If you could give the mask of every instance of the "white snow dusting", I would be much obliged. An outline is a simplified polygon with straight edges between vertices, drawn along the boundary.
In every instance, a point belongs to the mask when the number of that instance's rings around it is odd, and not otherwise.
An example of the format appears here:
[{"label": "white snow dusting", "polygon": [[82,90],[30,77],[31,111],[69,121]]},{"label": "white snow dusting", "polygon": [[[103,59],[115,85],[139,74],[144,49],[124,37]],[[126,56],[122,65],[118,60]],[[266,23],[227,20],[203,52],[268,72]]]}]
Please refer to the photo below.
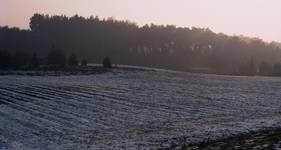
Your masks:
[{"label": "white snow dusting", "polygon": [[114,72],[95,75],[57,76],[0,76],[0,149],[51,149],[153,149],[177,144],[198,142],[213,139],[228,137],[247,132],[270,128],[277,128],[281,126],[281,79],[268,77],[238,77],[194,74],[160,71],[129,71],[115,70]]}]

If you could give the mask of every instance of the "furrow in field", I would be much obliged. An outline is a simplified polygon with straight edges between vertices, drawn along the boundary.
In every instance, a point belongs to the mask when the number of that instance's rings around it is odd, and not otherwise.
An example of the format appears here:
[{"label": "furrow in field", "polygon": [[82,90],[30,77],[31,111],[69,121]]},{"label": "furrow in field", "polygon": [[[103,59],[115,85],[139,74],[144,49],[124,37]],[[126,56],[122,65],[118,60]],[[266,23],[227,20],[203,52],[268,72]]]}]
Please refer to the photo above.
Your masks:
[{"label": "furrow in field", "polygon": [[[72,91],[73,92],[58,90],[54,90],[57,92],[61,93],[65,93],[65,95],[72,95],[76,94],[83,97],[83,103],[89,105],[93,104],[100,109],[102,107],[104,107],[105,113],[109,115],[110,116],[108,116],[110,120],[114,119],[118,122],[121,123],[125,121],[125,119],[120,120],[120,118],[127,116],[126,121],[128,123],[132,122],[131,123],[133,124],[137,122],[142,122],[138,120],[137,119],[136,121],[137,117],[132,114],[133,110],[137,110],[134,108],[130,108],[132,107],[131,105],[125,106],[122,104],[120,104],[120,102],[116,101],[112,103],[111,101],[112,100],[105,97],[98,97],[93,95],[95,94],[90,94],[86,96],[83,94]],[[50,88],[52,89],[48,89],[48,90],[52,90],[55,88]],[[45,88],[44,91],[46,90]],[[93,100],[94,97],[94,102]],[[117,102],[119,103],[115,103],[116,102]],[[129,121],[128,119],[129,116]],[[89,98],[90,97],[92,98]]]},{"label": "furrow in field", "polygon": [[[31,115],[35,118],[41,118],[48,121],[49,122],[51,122],[55,124],[63,129],[67,129],[72,131],[75,130],[73,131],[83,128],[79,126],[67,121],[61,120],[63,119],[58,119],[58,118],[51,115],[47,113],[42,112],[40,109],[36,109],[35,107],[29,106],[25,104],[25,105],[14,99],[10,99],[13,97],[4,97],[2,94],[1,99],[1,101],[6,101],[4,102],[8,103],[8,106],[18,110],[21,111],[22,111]],[[44,126],[44,123],[43,124]]]},{"label": "furrow in field", "polygon": [[[78,120],[81,120],[78,118],[82,118],[80,117],[82,116],[76,113],[72,113],[74,112],[72,111],[78,107],[71,107],[70,106],[69,111],[65,111],[65,108],[62,109],[61,105],[58,105],[58,103],[54,103],[55,100],[51,99],[46,99],[41,97],[40,99],[36,98],[35,97],[35,96],[30,93],[33,93],[33,92],[29,90],[30,91],[26,91],[22,89],[18,89],[20,90],[16,90],[17,98],[21,100],[19,101],[24,101],[37,106],[38,107],[42,107],[46,109],[49,109],[50,113],[58,113],[54,116],[66,117],[70,117],[69,119],[74,118]],[[12,95],[15,93],[11,93],[11,90],[7,91],[6,90],[6,95]],[[35,94],[39,95],[39,93],[35,93]],[[83,122],[83,120],[80,121]],[[67,116],[62,116],[65,115]],[[65,118],[66,119],[67,121],[67,118]],[[27,94],[28,93],[30,94]]]},{"label": "furrow in field", "polygon": [[[145,101],[143,95],[142,97],[137,94],[123,94],[112,92],[105,92],[94,89],[87,87],[75,87],[74,86],[73,91],[75,90],[78,92],[89,95],[94,95],[102,98],[106,98],[110,99],[110,101],[124,105],[126,105],[130,107],[134,106],[136,108],[145,108],[149,110],[152,110],[161,112],[162,114],[166,113],[169,114],[184,113],[182,114],[186,113],[182,111],[182,108],[180,108],[177,112],[177,108],[175,108],[176,106],[173,107],[173,109],[162,109],[165,108],[170,108],[171,106],[171,104],[159,104],[158,102],[157,106],[153,101]],[[147,99],[152,100],[151,96],[146,95]],[[103,94],[105,93],[111,93],[109,94]],[[186,115],[188,115],[188,114],[184,114]]]},{"label": "furrow in field", "polygon": [[[55,135],[63,135],[65,134],[67,130],[63,127],[56,123],[52,121],[47,120],[43,118],[35,117],[35,114],[30,112],[23,108],[22,108],[16,104],[11,103],[13,102],[8,102],[8,100],[7,99],[8,106],[10,109],[11,110],[16,110],[14,111],[10,111],[14,113],[10,113],[4,110],[0,110],[1,117],[3,117],[7,119],[20,124],[25,127],[24,130],[26,132],[30,132],[36,135],[47,136],[51,137]],[[15,130],[19,130],[19,132],[22,132],[20,128],[15,128]]]},{"label": "furrow in field", "polygon": [[[114,116],[118,118],[125,118],[118,123],[127,122],[126,125],[130,124],[134,125],[135,124],[140,124],[143,122],[147,122],[145,118],[150,117],[154,118],[153,119],[157,118],[158,120],[161,119],[163,120],[168,119],[166,118],[172,115],[167,113],[167,115],[165,116],[163,116],[163,111],[159,112],[161,111],[150,110],[146,109],[150,114],[142,115],[144,114],[143,111],[146,111],[144,110],[143,109],[141,114],[141,112],[136,114],[129,113],[131,112],[138,111],[136,110],[138,109],[134,108],[131,110],[126,114],[120,114],[118,117],[116,111],[114,111],[113,116],[109,116],[110,119]],[[110,101],[103,96],[100,98],[95,99],[95,103],[96,102],[102,98],[102,103]],[[108,107],[113,104],[115,105],[111,108],[115,110],[116,104],[111,102],[107,104],[106,103],[105,107]],[[70,95],[75,93],[77,93],[72,90],[68,92],[67,91],[66,95]],[[90,97],[96,93],[96,92],[92,93],[85,97]],[[128,105],[127,108],[131,108],[132,106],[133,105]],[[54,91],[52,90],[56,88],[55,87],[48,90]],[[114,101],[119,103],[121,102],[117,100]],[[123,103],[120,107],[119,105],[118,108],[119,110],[121,106],[122,107]],[[59,90],[60,92],[58,93],[61,93],[61,90]],[[85,90],[84,90],[81,92],[85,92]],[[80,94],[82,93],[79,93],[80,97],[81,96]],[[57,88],[56,91],[58,92]],[[45,91],[45,90],[46,89],[42,90]],[[85,96],[85,94],[82,95]],[[107,111],[112,111],[110,110],[109,110]],[[157,115],[157,117],[154,116]],[[110,99],[111,100],[114,98]],[[153,114],[152,116],[150,115]],[[75,87],[74,89],[76,89]],[[63,92],[65,92],[64,90]],[[163,117],[160,117],[161,116]],[[131,122],[133,123],[130,123]]]},{"label": "furrow in field", "polygon": [[[96,105],[100,105],[106,107],[108,107],[113,106],[111,107],[114,111],[115,116],[117,112],[118,113],[122,113],[119,115],[124,115],[127,113],[131,113],[132,111],[138,109],[133,107],[134,104],[130,103],[125,104],[118,100],[119,99],[120,98],[114,98],[117,99],[117,100],[112,99],[115,97],[111,97],[107,98],[107,96],[100,96],[102,95],[97,96],[96,93],[97,92],[91,93],[84,91],[77,91],[71,90],[73,91],[57,90],[52,90],[55,88],[48,88],[48,90],[54,91],[65,94],[65,96],[70,95],[74,95],[83,97],[83,103],[86,103],[86,100],[88,103],[92,103]],[[110,109],[107,111],[111,111]],[[94,100],[94,101],[92,100],[93,98]],[[137,106],[140,107],[142,106]],[[46,91],[46,88],[45,89]],[[128,109],[129,108],[131,109]],[[120,110],[122,111],[119,111]]]},{"label": "furrow in field", "polygon": [[[29,91],[22,91],[24,92],[18,91],[23,89],[20,89],[15,91],[19,93],[17,93],[17,96],[20,96],[25,99],[21,99],[23,100],[28,99],[26,100],[31,101],[34,103],[38,103],[38,105],[44,105],[41,107],[45,107],[45,106],[49,107],[51,103],[52,105],[54,106],[51,108],[50,107],[50,111],[55,111],[54,108],[62,112],[65,112],[66,115],[73,114],[71,115],[75,115],[80,118],[81,117],[80,121],[81,120],[92,120],[92,124],[91,125],[95,124],[101,127],[103,126],[108,128],[105,124],[107,123],[103,123],[101,124],[102,121],[96,119],[99,114],[95,112],[90,112],[89,110],[88,114],[92,114],[92,118],[91,116],[85,117],[85,115],[83,115],[87,109],[82,109],[85,111],[79,113],[79,111],[77,112],[78,109],[81,109],[85,107],[80,108],[79,105],[75,105],[75,103],[73,103],[73,107],[66,109],[66,106],[61,104],[66,104],[60,101],[55,98],[51,99],[49,98],[52,96],[47,97],[43,97],[42,94],[39,99],[34,99],[38,93],[30,94],[33,92]],[[59,102],[52,104],[53,102]],[[29,94],[25,93],[28,92],[29,92]],[[59,103],[59,105],[57,104]]]},{"label": "furrow in field", "polygon": [[[115,122],[115,127],[118,126],[122,127],[120,125],[122,124],[119,124],[125,121],[123,120],[121,120],[117,117],[113,118],[109,113],[111,111],[108,107],[110,106],[105,105],[96,107],[96,106],[97,105],[93,105],[91,106],[95,106],[95,110],[96,109],[102,110],[101,109],[105,112],[103,114],[107,116],[101,116],[101,114],[98,114],[98,116],[93,116],[96,118],[102,118],[96,121],[99,122],[103,122],[103,124],[106,128],[110,128],[105,126],[107,126],[111,124],[113,124],[105,120],[108,120],[118,122],[117,125]],[[24,88],[21,88],[16,91],[22,94],[26,94],[26,92],[30,92],[27,94],[30,95],[32,93],[31,90],[29,90],[25,92],[19,92],[19,90],[24,90]],[[81,105],[82,104],[86,106],[88,106],[92,104],[88,104],[83,101],[81,101]],[[41,94],[40,97],[42,97],[42,94],[44,90],[42,92],[42,89],[40,93],[37,94]],[[70,99],[68,99],[68,101],[73,101]],[[77,108],[81,109],[78,105]],[[114,113],[116,114],[116,110]],[[124,114],[122,115],[126,115],[128,114]],[[125,124],[121,125],[124,126],[124,125]],[[87,118],[90,119],[92,118]],[[34,95],[36,95],[35,93]],[[84,108],[83,106],[82,108]],[[92,119],[93,121],[93,118]]]},{"label": "furrow in field", "polygon": [[3,99],[3,95],[8,99],[12,101],[12,102],[20,105],[25,108],[28,108],[33,111],[37,111],[46,114],[51,117],[55,119],[53,120],[56,120],[56,122],[65,123],[72,125],[76,125],[75,126],[79,125],[79,128],[89,128],[84,122],[80,121],[81,120],[77,117],[70,116],[67,114],[62,114],[59,112],[57,112],[52,109],[53,110],[48,109],[48,107],[44,106],[38,105],[31,103],[23,98],[23,97],[16,95],[18,96],[14,96],[7,94],[5,95],[5,94],[1,93],[2,95],[0,98],[2,97]]},{"label": "furrow in field", "polygon": [[[180,109],[179,108],[178,113],[174,111],[174,112],[171,113],[176,113],[182,116],[183,116],[183,110],[186,109],[185,107],[184,109]],[[162,113],[166,111],[164,110],[170,110],[168,109],[172,107],[170,106],[171,107],[167,107],[167,108],[163,110],[163,109],[158,112],[163,112],[160,114],[164,114]],[[147,103],[143,103],[142,106],[146,106],[144,105],[148,106]],[[198,110],[194,110],[194,112],[196,112],[198,116],[199,111],[198,113]],[[167,106],[165,105],[163,106],[161,106],[159,107],[164,108]],[[154,108],[158,108],[159,106],[159,104],[158,106],[154,106]],[[163,116],[165,117],[161,117],[161,118],[165,119],[167,116]],[[130,107],[133,105],[131,104],[129,105],[127,106]],[[200,110],[202,111],[204,109],[201,108]],[[117,96],[113,96],[112,99],[115,97]],[[103,96],[101,97],[106,97],[102,94]],[[172,112],[168,112],[169,114]],[[172,116],[170,115],[168,116],[170,117]],[[82,92],[85,91],[84,89]],[[117,101],[120,102],[120,100]],[[131,98],[134,99],[136,98]],[[96,91],[95,93],[97,93]],[[190,109],[189,111],[191,111]],[[159,117],[161,116],[157,116]]]},{"label": "furrow in field", "polygon": [[[172,113],[168,112],[167,113],[165,109],[163,109],[156,107],[152,108],[145,104],[140,105],[132,102],[128,101],[128,99],[132,99],[136,102],[138,102],[142,100],[138,97],[126,97],[118,95],[119,96],[113,95],[105,95],[96,90],[92,91],[91,88],[85,89],[82,90],[76,87],[75,88],[71,87],[72,88],[72,93],[77,92],[80,94],[82,93],[84,95],[91,96],[89,95],[97,97],[96,100],[98,100],[104,103],[109,103],[106,105],[111,105],[113,104],[120,109],[121,108],[126,111],[130,111],[127,113],[140,111],[144,112],[145,111],[150,112],[155,115],[156,114],[158,115],[157,118],[160,119],[162,118],[164,120],[169,116],[173,115]],[[141,113],[137,115],[139,116],[135,116],[131,119],[137,118],[135,117],[139,117],[142,115]],[[139,119],[144,118],[148,116],[144,116]]]}]

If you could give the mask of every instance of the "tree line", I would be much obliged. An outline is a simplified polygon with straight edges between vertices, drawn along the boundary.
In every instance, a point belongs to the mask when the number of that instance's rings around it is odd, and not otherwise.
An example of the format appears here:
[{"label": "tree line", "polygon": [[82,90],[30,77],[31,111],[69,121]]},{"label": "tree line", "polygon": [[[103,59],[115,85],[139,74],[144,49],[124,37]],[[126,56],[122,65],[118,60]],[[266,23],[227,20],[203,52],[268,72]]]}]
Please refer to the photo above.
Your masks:
[{"label": "tree line", "polygon": [[75,67],[79,65],[83,66],[87,66],[87,60],[83,59],[79,62],[76,55],[73,53],[67,57],[61,49],[54,49],[50,51],[49,51],[47,55],[43,58],[39,58],[36,53],[31,54],[31,53],[20,51],[13,53],[13,54],[7,51],[0,51],[0,69],[5,70],[9,70],[14,69],[12,70],[25,69],[38,69],[43,67],[56,68],[63,68],[67,66],[71,67]]},{"label": "tree line", "polygon": [[[75,53],[71,53],[67,58],[65,54],[61,49],[57,48],[57,49],[52,48],[44,58],[39,58],[36,53],[31,54],[31,53],[24,52],[22,51],[11,54],[7,51],[0,51],[0,70],[20,70],[41,69],[63,69],[67,67],[70,68],[74,68],[80,66],[85,67],[88,65],[88,61],[86,59],[82,59],[79,61]],[[112,68],[112,64],[111,59],[107,56],[103,59],[102,64],[104,68]]]},{"label": "tree line", "polygon": [[[177,70],[183,71],[202,70],[215,73],[230,73],[253,74],[250,72],[260,72],[259,66],[263,63],[262,69],[267,64],[276,70],[278,65],[281,61],[281,48],[274,42],[268,43],[256,38],[248,38],[240,36],[230,36],[220,33],[215,33],[208,29],[198,28],[177,27],[172,25],[149,25],[139,26],[133,22],[116,20],[113,18],[102,19],[96,16],[92,16],[88,18],[82,17],[77,15],[70,17],[59,15],[52,16],[40,14],[34,14],[30,20],[30,29],[26,30],[22,30],[18,28],[0,27],[0,50],[12,53],[14,54],[19,51],[23,51],[31,54],[35,53],[41,57],[48,55],[51,45],[55,45],[65,51],[66,55],[71,55],[71,53],[76,53],[78,58],[84,58],[92,63],[101,63],[105,55],[113,59],[115,63],[120,64],[143,66]],[[255,71],[251,70],[251,61],[255,63]]]},{"label": "tree line", "polygon": [[239,72],[238,70],[239,75],[246,75],[250,76],[254,75],[271,76],[281,76],[281,65],[280,63],[272,64],[265,62],[265,61],[258,64],[255,64],[252,59],[250,62],[244,63],[239,66]]}]

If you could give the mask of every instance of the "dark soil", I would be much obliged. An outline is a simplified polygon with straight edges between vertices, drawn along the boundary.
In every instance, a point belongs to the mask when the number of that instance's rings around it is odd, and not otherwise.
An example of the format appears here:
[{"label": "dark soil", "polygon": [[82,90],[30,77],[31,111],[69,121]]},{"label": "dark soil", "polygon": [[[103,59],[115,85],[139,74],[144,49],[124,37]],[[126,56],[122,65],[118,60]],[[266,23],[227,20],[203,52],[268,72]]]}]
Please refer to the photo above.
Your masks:
[{"label": "dark soil", "polygon": [[250,149],[257,150],[274,150],[279,149],[281,150],[281,129],[277,129],[279,130],[264,131],[256,133],[246,134],[248,135],[242,135],[240,136],[227,139],[210,142],[191,145],[185,145],[180,148],[180,149],[193,150],[252,150]]}]

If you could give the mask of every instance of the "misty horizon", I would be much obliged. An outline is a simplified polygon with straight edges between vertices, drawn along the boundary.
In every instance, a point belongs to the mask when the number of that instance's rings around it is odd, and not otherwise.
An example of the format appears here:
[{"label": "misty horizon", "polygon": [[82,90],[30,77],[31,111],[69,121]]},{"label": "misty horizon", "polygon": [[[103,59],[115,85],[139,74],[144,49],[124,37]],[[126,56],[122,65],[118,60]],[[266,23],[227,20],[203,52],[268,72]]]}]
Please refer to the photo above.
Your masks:
[{"label": "misty horizon", "polygon": [[[217,33],[223,33],[229,35],[243,35],[249,37],[256,37],[268,42],[273,41],[281,42],[281,22],[279,18],[281,18],[281,10],[280,8],[281,2],[277,0],[263,1],[264,0],[234,1],[225,1],[221,0],[209,1],[178,0],[173,2],[167,1],[132,1],[127,0],[123,1],[114,1],[110,0],[104,1],[93,0],[73,1],[65,1],[63,0],[58,2],[53,0],[47,1],[36,1],[32,0],[25,2],[14,0],[0,0],[0,13],[5,15],[0,17],[0,26],[19,27],[23,29],[29,29],[28,20],[33,14],[37,13],[55,15],[59,15],[63,14],[67,16],[72,16],[76,14],[86,17],[94,15],[104,18],[113,17],[119,20],[129,20],[134,22],[141,26],[148,24],[165,25],[170,24],[179,27],[193,27],[208,28]],[[16,14],[15,12],[20,12]]]},{"label": "misty horizon", "polygon": [[[48,14],[44,14],[42,15],[47,15],[51,17],[54,16],[63,16],[71,18],[69,17],[79,16],[87,19],[92,17],[94,18],[96,17],[102,20],[110,20],[123,21],[135,24],[140,28],[148,25],[149,26],[153,25],[160,26],[174,26],[177,28],[188,28],[190,29],[195,28],[211,30],[213,32],[217,34],[221,34],[229,36],[236,36],[244,38],[257,39],[261,40],[267,43],[276,42],[281,43],[281,39],[280,41],[275,40],[269,41],[264,39],[260,37],[250,36],[242,34],[237,33],[231,34],[229,34],[222,32],[219,31],[217,32],[208,27],[189,26],[180,26],[173,24],[159,24],[153,23],[139,24],[136,22],[132,20],[126,20],[118,19],[113,16],[107,17],[102,17],[95,15],[91,15],[87,17],[79,15],[79,14],[70,15],[70,16],[63,14],[51,14],[53,15]],[[4,25],[4,27],[6,26],[10,28],[18,28],[22,30],[31,30],[30,27],[31,26],[25,27],[14,26]],[[41,14],[39,13],[33,13],[36,14]],[[32,17],[31,15],[30,19]]]}]

